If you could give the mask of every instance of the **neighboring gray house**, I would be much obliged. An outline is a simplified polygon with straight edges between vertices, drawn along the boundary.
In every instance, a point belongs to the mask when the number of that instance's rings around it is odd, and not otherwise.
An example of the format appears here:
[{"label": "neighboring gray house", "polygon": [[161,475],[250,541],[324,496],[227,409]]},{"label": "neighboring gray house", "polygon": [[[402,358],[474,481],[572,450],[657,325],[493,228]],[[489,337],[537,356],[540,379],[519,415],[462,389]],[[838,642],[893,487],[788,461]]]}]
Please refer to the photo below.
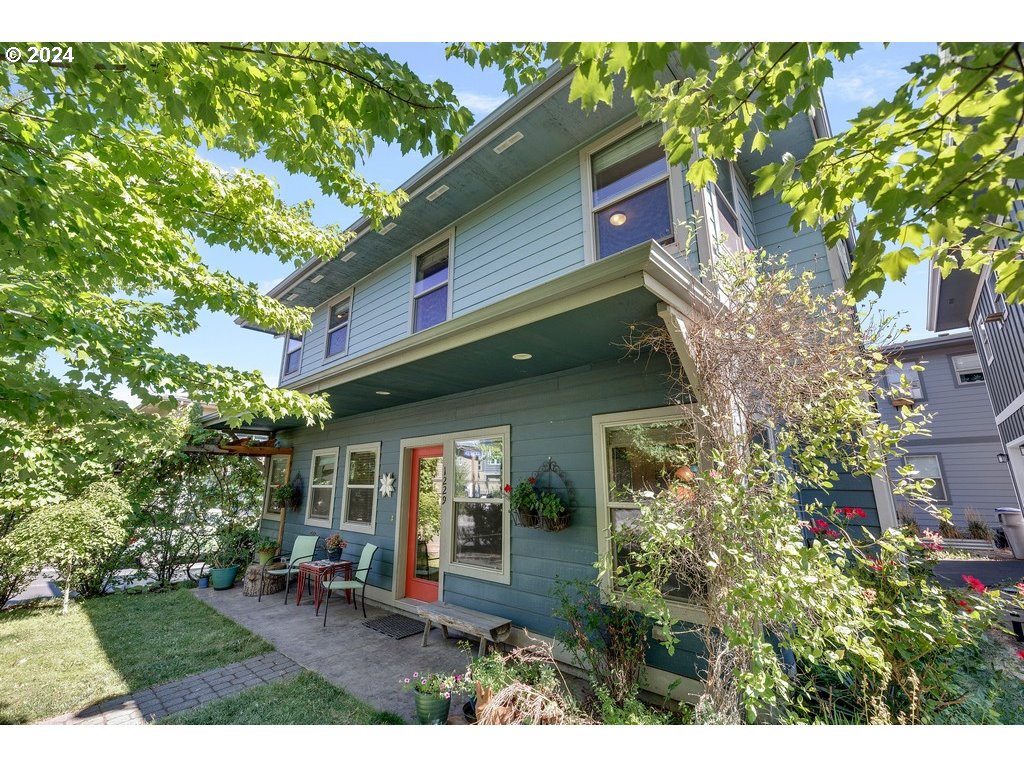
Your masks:
[{"label": "neighboring gray house", "polygon": [[[1017,505],[1014,488],[992,412],[984,371],[970,331],[913,341],[887,348],[886,353],[903,363],[903,369],[891,365],[888,376],[891,385],[898,384],[903,373],[910,384],[910,397],[916,405],[923,404],[933,416],[929,436],[906,441],[909,453],[903,462],[916,467],[919,476],[936,480],[932,493],[937,505],[951,509],[954,524],[961,528],[966,527],[966,511],[973,509],[992,527],[999,525],[994,508]],[[914,516],[922,527],[936,527],[935,519],[922,510],[897,501],[897,506]],[[885,400],[879,406],[885,421],[894,422],[896,404]],[[892,464],[890,471],[895,480],[897,468]],[[922,371],[911,370],[914,364],[924,367]]]}]

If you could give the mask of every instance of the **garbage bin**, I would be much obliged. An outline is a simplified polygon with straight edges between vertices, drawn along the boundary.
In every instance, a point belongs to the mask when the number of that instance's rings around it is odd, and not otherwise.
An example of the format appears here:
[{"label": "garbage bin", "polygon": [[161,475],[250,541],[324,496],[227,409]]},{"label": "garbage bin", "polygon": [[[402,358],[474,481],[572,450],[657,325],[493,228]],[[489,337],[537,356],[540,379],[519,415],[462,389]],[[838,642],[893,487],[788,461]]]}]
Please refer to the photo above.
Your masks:
[{"label": "garbage bin", "polygon": [[1024,516],[1018,508],[997,508],[995,509],[1015,559],[1024,559]]}]

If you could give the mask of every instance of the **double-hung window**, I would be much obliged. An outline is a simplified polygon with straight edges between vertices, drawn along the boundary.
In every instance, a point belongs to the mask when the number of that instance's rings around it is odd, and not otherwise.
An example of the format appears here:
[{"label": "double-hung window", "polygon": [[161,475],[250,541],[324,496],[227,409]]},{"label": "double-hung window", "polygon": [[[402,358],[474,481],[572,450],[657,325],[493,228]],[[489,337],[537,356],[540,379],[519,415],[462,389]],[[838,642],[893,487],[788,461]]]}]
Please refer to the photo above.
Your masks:
[{"label": "double-hung window", "polygon": [[669,165],[660,141],[663,132],[659,123],[638,129],[590,156],[590,190],[595,254],[597,259],[605,258],[631,247],[652,240],[665,244],[674,240],[674,230],[669,185]]},{"label": "double-hung window", "polygon": [[730,252],[740,251],[744,246],[740,219],[738,214],[739,206],[737,185],[741,182],[735,177],[733,164],[720,160],[716,160],[717,179],[714,185],[715,201],[719,231],[722,245]]},{"label": "double-hung window", "polygon": [[415,257],[414,265],[415,271],[413,292],[412,330],[415,333],[437,325],[448,319],[450,299],[450,249],[451,239],[449,238]]},{"label": "double-hung window", "polygon": [[349,333],[349,326],[351,310],[351,294],[330,306],[329,310],[325,358],[343,354],[347,351],[347,344]]},{"label": "double-hung window", "polygon": [[336,472],[338,456],[338,448],[315,450],[313,453],[310,474],[310,485],[306,507],[305,524],[323,527],[330,527],[333,513]]},{"label": "double-hung window", "polygon": [[909,455],[904,458],[904,464],[911,468],[911,476],[916,480],[929,479],[934,480],[934,485],[929,493],[934,501],[948,501],[938,455]]},{"label": "double-hung window", "polygon": [[374,534],[377,496],[376,485],[379,470],[380,442],[348,446],[346,456],[345,486],[343,500],[341,528]]},{"label": "double-hung window", "polygon": [[288,481],[291,460],[291,456],[283,454],[277,454],[269,456],[269,466],[267,472],[267,486],[265,492],[263,518],[276,521],[280,519],[280,512],[279,505],[273,500],[273,494]]},{"label": "double-hung window", "polygon": [[286,337],[284,366],[283,369],[283,375],[288,376],[298,372],[300,367],[301,358],[303,343],[303,337],[289,333]]},{"label": "double-hung window", "polygon": [[[672,481],[691,476],[699,469],[693,423],[684,407],[672,406],[641,411],[597,415],[593,417],[595,463],[598,510],[598,548],[602,560],[616,567],[629,563],[631,545],[614,540],[613,533],[627,531],[640,517],[644,494],[655,494],[667,488]],[[671,579],[661,586],[678,618],[701,620],[702,612],[684,604],[692,597],[676,579]],[[605,584],[605,589],[615,589],[610,577]]]},{"label": "double-hung window", "polygon": [[925,399],[919,372],[915,370],[909,364],[902,367],[891,365],[886,369],[886,378],[889,388],[896,391],[893,396],[893,400],[899,400],[909,395],[909,399],[916,401]]},{"label": "double-hung window", "polygon": [[964,384],[981,383],[985,381],[983,370],[980,361],[980,356],[976,353],[971,354],[955,355],[951,357],[957,384]]}]

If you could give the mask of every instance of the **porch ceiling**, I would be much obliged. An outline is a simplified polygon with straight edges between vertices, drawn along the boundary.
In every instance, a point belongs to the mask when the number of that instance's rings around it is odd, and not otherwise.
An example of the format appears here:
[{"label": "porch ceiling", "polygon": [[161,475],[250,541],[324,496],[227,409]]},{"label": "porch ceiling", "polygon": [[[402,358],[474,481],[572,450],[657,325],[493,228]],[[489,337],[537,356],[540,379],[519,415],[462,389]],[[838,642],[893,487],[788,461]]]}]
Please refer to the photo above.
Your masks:
[{"label": "porch ceiling", "polygon": [[[335,418],[369,412],[574,368],[585,364],[622,358],[625,354],[622,342],[631,325],[647,322],[660,322],[657,314],[658,298],[642,286],[511,330],[457,346],[422,359],[399,365],[321,390],[328,396]],[[285,429],[302,425],[297,420],[282,420],[277,422],[255,421],[246,426],[264,429]],[[527,361],[513,360],[512,354],[529,353],[533,357]],[[390,395],[378,395],[377,391],[387,391]]]}]

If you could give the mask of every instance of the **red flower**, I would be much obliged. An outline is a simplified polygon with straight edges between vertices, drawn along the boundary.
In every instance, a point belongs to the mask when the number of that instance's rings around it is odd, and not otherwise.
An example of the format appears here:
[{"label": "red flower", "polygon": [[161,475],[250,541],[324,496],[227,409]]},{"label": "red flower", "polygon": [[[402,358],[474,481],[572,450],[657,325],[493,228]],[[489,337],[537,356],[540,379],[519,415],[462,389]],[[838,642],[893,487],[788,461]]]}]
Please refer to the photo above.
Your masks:
[{"label": "red flower", "polygon": [[853,515],[860,518],[866,518],[866,512],[861,508],[853,508]]},{"label": "red flower", "polygon": [[512,490],[512,486],[508,484],[506,484],[503,489],[505,493],[510,493]]},{"label": "red flower", "polygon": [[958,605],[964,609],[968,613],[972,613],[974,609],[967,601],[963,600],[959,600]]},{"label": "red flower", "polygon": [[963,579],[971,589],[979,593],[986,593],[986,586],[978,579],[969,575],[963,575]]},{"label": "red flower", "polygon": [[537,481],[535,477],[530,477],[529,476],[528,481],[531,485],[535,485]]},{"label": "red flower", "polygon": [[870,562],[868,567],[877,572],[882,572],[884,565],[877,557],[869,555]]},{"label": "red flower", "polygon": [[1018,657],[1024,659],[1024,650],[1019,650],[1017,653]]}]

